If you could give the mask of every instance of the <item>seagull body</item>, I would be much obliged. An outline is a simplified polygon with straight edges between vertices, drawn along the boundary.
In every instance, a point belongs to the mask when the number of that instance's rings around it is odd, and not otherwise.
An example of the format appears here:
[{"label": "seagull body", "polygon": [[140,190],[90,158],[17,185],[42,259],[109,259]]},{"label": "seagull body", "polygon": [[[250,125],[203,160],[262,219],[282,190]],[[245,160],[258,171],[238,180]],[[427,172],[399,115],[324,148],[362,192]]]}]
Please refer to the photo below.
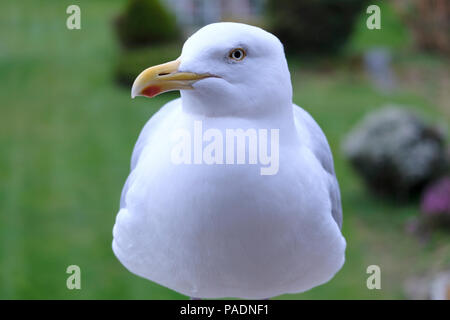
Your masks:
[{"label": "seagull body", "polygon": [[[144,70],[137,78],[132,89],[132,96],[141,95],[150,97],[169,90],[181,90],[181,97],[166,104],[145,124],[134,149],[131,162],[131,171],[122,192],[120,208],[113,231],[113,251],[124,266],[133,273],[191,297],[204,298],[234,297],[256,299],[268,298],[282,294],[303,292],[330,280],[344,263],[346,242],[341,233],[342,217],[339,188],[334,172],[332,155],[323,131],[308,113],[292,103],[292,86],[282,44],[275,36],[259,28],[237,23],[215,23],[202,28],[185,42],[180,58],[176,61]],[[204,131],[211,129],[225,137],[228,130],[279,130],[279,168],[275,174],[262,176],[259,166],[252,164],[200,163],[178,164],[173,162],[173,133],[180,129],[195,134],[195,123],[200,121]]]}]

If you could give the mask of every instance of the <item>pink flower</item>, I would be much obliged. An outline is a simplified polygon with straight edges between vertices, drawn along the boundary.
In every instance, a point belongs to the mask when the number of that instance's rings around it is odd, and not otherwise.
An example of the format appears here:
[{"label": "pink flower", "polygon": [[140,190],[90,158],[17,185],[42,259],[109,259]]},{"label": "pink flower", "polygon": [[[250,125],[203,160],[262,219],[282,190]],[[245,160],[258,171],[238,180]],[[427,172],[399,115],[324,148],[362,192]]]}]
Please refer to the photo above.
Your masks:
[{"label": "pink flower", "polygon": [[422,198],[421,205],[421,209],[424,214],[428,216],[445,215],[450,215],[450,177],[445,177],[430,185],[424,192]]}]

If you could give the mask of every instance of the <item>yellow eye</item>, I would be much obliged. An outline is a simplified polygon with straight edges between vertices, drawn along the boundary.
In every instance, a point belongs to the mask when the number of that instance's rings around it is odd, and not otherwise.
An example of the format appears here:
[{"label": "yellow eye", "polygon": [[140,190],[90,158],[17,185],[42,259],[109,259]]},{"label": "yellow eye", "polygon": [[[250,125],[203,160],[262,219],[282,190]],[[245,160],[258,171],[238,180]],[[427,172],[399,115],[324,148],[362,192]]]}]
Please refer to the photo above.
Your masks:
[{"label": "yellow eye", "polygon": [[246,53],[244,49],[240,48],[236,48],[236,49],[231,50],[229,54],[229,58],[234,60],[236,61],[240,61],[244,59],[246,55]]}]

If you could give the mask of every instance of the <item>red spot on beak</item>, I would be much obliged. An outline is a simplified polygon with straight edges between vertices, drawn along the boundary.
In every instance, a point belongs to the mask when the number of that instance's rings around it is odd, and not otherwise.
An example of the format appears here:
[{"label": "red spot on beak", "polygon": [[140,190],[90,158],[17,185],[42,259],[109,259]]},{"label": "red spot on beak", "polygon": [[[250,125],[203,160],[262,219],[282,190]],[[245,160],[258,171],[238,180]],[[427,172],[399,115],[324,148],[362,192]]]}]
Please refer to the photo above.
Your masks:
[{"label": "red spot on beak", "polygon": [[145,96],[150,97],[150,98],[155,96],[161,92],[161,88],[158,86],[148,86],[140,93]]}]

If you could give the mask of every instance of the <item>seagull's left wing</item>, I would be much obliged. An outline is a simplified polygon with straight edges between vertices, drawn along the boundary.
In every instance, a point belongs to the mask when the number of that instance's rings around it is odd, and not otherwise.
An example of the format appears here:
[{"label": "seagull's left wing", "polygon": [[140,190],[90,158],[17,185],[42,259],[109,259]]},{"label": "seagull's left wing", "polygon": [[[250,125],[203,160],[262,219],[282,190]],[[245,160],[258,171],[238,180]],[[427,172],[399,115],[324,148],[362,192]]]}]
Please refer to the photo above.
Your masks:
[{"label": "seagull's left wing", "polygon": [[293,106],[294,110],[294,117],[297,125],[298,125],[305,129],[309,135],[309,139],[306,139],[307,145],[319,161],[326,172],[329,179],[329,191],[332,208],[332,216],[340,228],[342,228],[342,209],[340,191],[337,179],[334,170],[333,157],[327,140],[325,135],[319,126],[309,113],[300,107],[294,104]]},{"label": "seagull's left wing", "polygon": [[133,172],[135,168],[144,147],[147,143],[148,139],[156,129],[164,120],[168,118],[168,115],[180,109],[181,103],[181,98],[176,99],[171,101],[165,105],[156,113],[150,118],[141,131],[132,153],[130,173],[128,177],[122,190],[120,202],[120,207],[121,209],[126,207],[126,203],[125,199],[130,184],[133,179]]}]

